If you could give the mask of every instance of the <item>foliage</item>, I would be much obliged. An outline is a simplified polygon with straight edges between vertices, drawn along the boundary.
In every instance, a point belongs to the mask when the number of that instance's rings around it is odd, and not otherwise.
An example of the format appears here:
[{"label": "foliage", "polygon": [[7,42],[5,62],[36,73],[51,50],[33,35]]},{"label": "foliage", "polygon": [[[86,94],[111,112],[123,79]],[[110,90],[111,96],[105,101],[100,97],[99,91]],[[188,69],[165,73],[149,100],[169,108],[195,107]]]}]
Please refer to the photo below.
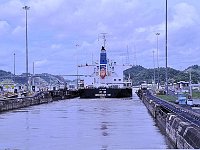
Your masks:
[{"label": "foliage", "polygon": [[[196,65],[189,67],[186,70],[182,71],[171,68],[168,68],[168,81],[172,83],[174,82],[183,81],[189,81],[189,73],[187,70],[191,68],[192,68],[191,73],[192,83],[199,83],[200,81],[200,66]],[[138,65],[137,66],[133,66],[133,67],[128,69],[124,71],[125,77],[128,77],[130,73],[130,78],[132,79],[133,85],[139,85],[141,82],[146,81],[148,82],[146,83],[152,83],[154,76],[154,69],[148,69]],[[164,84],[166,79],[166,68],[161,67],[161,68],[158,69],[157,67],[155,70],[155,74],[156,84],[158,81],[158,74],[159,72],[160,82],[162,84]]]},{"label": "foliage", "polygon": [[11,76],[11,72],[7,72],[2,70],[0,70],[0,77],[5,76]]}]

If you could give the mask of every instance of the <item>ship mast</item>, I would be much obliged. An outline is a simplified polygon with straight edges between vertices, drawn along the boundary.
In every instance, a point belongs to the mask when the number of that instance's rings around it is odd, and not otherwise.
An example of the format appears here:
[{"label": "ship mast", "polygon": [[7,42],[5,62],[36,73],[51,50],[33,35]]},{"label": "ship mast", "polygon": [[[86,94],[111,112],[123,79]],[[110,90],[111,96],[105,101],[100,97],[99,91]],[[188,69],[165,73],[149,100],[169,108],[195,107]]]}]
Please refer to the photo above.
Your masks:
[{"label": "ship mast", "polygon": [[104,48],[105,48],[106,42],[106,34],[108,33],[99,33],[102,35],[103,43]]}]

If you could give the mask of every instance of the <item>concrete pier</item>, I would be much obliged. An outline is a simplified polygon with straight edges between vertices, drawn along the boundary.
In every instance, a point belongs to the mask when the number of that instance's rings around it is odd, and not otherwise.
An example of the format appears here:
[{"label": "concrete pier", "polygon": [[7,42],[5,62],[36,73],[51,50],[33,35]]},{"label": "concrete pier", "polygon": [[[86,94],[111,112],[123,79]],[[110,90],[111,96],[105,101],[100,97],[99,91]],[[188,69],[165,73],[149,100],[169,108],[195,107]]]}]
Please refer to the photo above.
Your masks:
[{"label": "concrete pier", "polygon": [[172,143],[175,149],[176,148],[185,149],[189,149],[193,148],[198,149],[200,148],[200,115],[186,108],[184,108],[180,106],[166,101],[158,98],[151,94],[148,90],[144,89],[144,90],[140,89],[137,93],[140,98],[143,102],[149,111],[150,113],[155,119],[160,129],[165,132],[167,136]]},{"label": "concrete pier", "polygon": [[34,105],[38,105],[46,103],[48,103],[59,100],[67,99],[71,98],[78,97],[78,93],[77,91],[63,90],[53,90],[55,91],[50,91],[40,92],[34,95],[34,96],[19,98],[14,98],[0,99],[0,112],[2,112],[17,109],[25,107],[33,106]]}]

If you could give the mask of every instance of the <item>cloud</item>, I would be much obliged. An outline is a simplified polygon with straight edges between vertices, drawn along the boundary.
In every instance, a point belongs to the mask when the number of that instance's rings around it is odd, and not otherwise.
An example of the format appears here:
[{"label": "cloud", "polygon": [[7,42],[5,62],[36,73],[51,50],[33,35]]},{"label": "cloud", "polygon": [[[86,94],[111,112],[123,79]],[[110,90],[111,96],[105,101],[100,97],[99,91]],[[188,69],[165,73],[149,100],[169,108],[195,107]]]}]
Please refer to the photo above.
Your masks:
[{"label": "cloud", "polygon": [[[42,70],[36,69],[41,72],[49,71],[53,73],[70,71],[74,71],[77,62],[75,57],[78,53],[78,62],[84,64],[87,62],[91,62],[92,58],[95,60],[99,59],[99,52],[103,42],[101,37],[98,42],[98,35],[103,32],[108,33],[106,37],[106,46],[109,58],[116,60],[120,57],[123,58],[126,53],[126,47],[129,46],[130,55],[133,56],[133,53],[137,53],[137,59],[142,65],[151,67],[152,55],[152,50],[156,50],[156,32],[160,32],[159,41],[159,53],[161,64],[164,65],[165,47],[165,2],[158,0],[83,0],[29,0],[25,2],[21,0],[7,0],[0,3],[0,17],[2,21],[0,21],[0,47],[2,50],[15,49],[19,60],[23,61],[19,66],[18,72],[24,72],[25,42],[25,11],[21,8],[25,5],[31,6],[28,12],[28,31],[29,59],[30,63],[35,61]],[[184,2],[178,0],[169,3],[168,16],[168,43],[170,64],[175,64],[177,57],[183,56],[186,60],[188,55],[198,54],[200,37],[199,28],[199,16],[200,12],[198,8],[200,4],[196,1],[189,0]],[[74,46],[77,44],[81,45],[78,47]],[[187,55],[183,52],[187,50]]]},{"label": "cloud", "polygon": [[[181,51],[186,51],[191,55],[192,55],[194,51],[188,51],[188,49],[196,49],[195,46],[198,45],[197,40],[198,39],[200,34],[197,32],[198,28],[199,20],[199,14],[195,6],[187,3],[177,3],[174,7],[169,7],[168,14],[169,12],[168,19],[168,44],[169,54],[171,55],[175,55],[174,59],[179,56],[182,56],[183,52]],[[165,46],[164,47],[165,35],[165,18],[163,18],[163,21],[158,24],[153,25],[149,24],[149,25],[143,27],[139,27],[135,29],[135,35],[139,37],[139,39],[143,39],[143,42],[147,40],[145,47],[150,46],[148,47],[156,46],[156,37],[155,33],[159,32],[160,33],[159,40],[163,43],[159,42],[160,48],[164,50],[160,54],[164,56],[164,52]],[[169,52],[172,51],[173,49],[173,52]]]},{"label": "cloud", "polygon": [[18,26],[14,28],[12,32],[13,35],[19,35],[24,34],[25,28],[26,27]]},{"label": "cloud", "polygon": [[28,5],[29,5],[32,12],[33,12],[34,16],[41,17],[50,17],[52,14],[57,13],[57,12],[60,8],[64,2],[64,0],[55,0],[57,1],[53,0],[33,0],[29,2]]},{"label": "cloud", "polygon": [[0,20],[0,35],[3,34],[4,34],[10,30],[10,26],[7,21],[4,21]]},{"label": "cloud", "polygon": [[194,6],[190,5],[186,3],[180,3],[176,5],[175,4],[174,10],[173,8],[174,14],[172,15],[172,19],[169,24],[169,28],[173,30],[177,30],[181,28],[184,28],[192,26],[197,24],[198,23],[199,25],[199,19],[200,19],[197,11]]},{"label": "cloud", "polygon": [[40,67],[45,66],[48,62],[46,59],[44,60],[37,60],[34,62],[35,66],[36,67]]},{"label": "cloud", "polygon": [[62,45],[60,44],[52,44],[51,47],[51,49],[58,49],[62,47]]},{"label": "cloud", "polygon": [[1,2],[0,5],[0,17],[6,20],[7,19],[9,19],[15,17],[19,17],[20,13],[19,14],[20,10],[21,9],[22,9],[23,4],[19,1],[21,0],[9,0],[7,1]]}]

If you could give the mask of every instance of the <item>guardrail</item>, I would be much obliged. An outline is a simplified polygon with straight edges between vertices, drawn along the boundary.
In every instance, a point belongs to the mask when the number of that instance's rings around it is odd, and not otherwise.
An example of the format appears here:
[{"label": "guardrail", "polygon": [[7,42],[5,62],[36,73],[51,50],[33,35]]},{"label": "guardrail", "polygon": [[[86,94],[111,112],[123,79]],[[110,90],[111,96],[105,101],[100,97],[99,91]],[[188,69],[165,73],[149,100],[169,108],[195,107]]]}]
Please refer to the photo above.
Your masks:
[{"label": "guardrail", "polygon": [[163,107],[171,112],[172,112],[180,116],[181,117],[182,117],[191,123],[192,123],[198,126],[199,128],[200,126],[200,114],[197,113],[187,108],[185,108],[176,104],[174,104],[170,102],[163,100],[153,95],[148,93],[148,97],[151,99],[152,99],[157,103]]}]

